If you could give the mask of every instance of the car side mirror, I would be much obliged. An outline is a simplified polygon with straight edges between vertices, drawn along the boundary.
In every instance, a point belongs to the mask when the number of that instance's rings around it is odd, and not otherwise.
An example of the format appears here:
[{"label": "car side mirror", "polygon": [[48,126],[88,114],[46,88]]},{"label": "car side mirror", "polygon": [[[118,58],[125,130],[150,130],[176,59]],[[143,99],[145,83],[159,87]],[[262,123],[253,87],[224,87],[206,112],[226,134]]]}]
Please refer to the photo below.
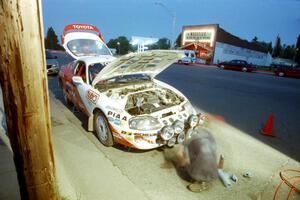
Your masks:
[{"label": "car side mirror", "polygon": [[77,85],[85,83],[84,82],[83,80],[82,77],[78,76],[73,76],[72,79],[73,83]]}]

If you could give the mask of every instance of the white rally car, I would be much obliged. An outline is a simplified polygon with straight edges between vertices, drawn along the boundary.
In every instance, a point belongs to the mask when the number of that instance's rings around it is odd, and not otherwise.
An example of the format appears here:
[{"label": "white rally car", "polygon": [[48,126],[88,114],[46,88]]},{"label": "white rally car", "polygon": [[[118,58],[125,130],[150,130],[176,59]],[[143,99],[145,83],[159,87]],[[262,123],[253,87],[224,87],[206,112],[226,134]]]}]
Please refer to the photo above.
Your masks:
[{"label": "white rally car", "polygon": [[89,131],[94,131],[100,142],[107,146],[111,146],[115,143],[119,143],[129,147],[140,149],[152,149],[165,145],[172,146],[176,143],[182,143],[187,135],[193,134],[193,130],[198,124],[199,118],[194,109],[186,97],[176,89],[169,85],[161,81],[155,79],[155,76],[161,72],[173,63],[184,56],[182,53],[175,51],[168,51],[160,50],[128,54],[115,60],[109,53],[104,55],[103,52],[109,52],[109,50],[102,51],[97,55],[86,55],[77,51],[82,47],[77,46],[74,54],[69,43],[75,43],[76,40],[94,40],[89,43],[101,43],[101,48],[107,48],[103,41],[96,37],[93,39],[89,38],[81,32],[75,37],[76,32],[71,32],[64,35],[64,47],[76,60],[61,69],[59,73],[59,82],[63,90],[65,99],[68,104],[72,104],[79,110],[88,116],[88,127]]}]

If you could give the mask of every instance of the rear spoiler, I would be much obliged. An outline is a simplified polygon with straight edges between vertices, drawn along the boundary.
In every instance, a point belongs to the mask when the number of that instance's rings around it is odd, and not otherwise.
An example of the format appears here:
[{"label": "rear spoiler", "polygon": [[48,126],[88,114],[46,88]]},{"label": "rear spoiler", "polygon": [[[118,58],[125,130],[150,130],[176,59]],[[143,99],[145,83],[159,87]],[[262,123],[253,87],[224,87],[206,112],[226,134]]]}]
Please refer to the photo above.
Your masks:
[{"label": "rear spoiler", "polygon": [[74,32],[86,32],[93,33],[99,36],[99,37],[105,44],[102,34],[101,35],[100,31],[96,26],[87,24],[68,24],[70,25],[65,26],[63,34],[61,38],[62,43],[64,43],[64,38],[67,33]]}]

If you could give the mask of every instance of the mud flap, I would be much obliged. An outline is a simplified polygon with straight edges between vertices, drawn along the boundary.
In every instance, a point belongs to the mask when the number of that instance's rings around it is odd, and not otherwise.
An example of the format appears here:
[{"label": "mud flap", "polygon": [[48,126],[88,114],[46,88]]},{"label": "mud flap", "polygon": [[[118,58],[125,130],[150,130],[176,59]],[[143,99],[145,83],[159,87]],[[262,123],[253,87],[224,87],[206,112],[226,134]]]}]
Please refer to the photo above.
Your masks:
[{"label": "mud flap", "polygon": [[93,123],[94,119],[93,121],[94,116],[95,115],[91,114],[88,119],[88,131],[93,132],[94,131],[94,127]]}]

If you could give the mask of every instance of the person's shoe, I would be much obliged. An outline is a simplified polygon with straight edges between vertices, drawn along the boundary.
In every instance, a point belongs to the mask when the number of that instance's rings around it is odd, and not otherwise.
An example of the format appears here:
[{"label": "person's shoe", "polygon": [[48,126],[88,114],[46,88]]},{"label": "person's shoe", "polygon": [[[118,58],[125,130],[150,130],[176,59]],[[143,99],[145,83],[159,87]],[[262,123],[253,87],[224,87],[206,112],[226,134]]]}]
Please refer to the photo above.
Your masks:
[{"label": "person's shoe", "polygon": [[193,183],[187,186],[188,189],[193,192],[197,193],[201,192],[205,190],[208,190],[209,188],[209,184],[206,182],[197,182]]}]

